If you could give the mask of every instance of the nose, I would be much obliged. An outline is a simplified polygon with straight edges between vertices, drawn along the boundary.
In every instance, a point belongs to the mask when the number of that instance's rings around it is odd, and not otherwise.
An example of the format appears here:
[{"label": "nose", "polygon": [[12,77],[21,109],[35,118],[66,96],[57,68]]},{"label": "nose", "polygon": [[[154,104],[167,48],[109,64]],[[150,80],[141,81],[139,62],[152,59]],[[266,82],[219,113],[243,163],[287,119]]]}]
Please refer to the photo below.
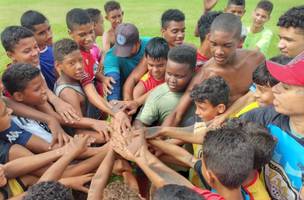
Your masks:
[{"label": "nose", "polygon": [[81,70],[82,68],[82,63],[81,62],[77,62],[75,65],[75,67],[77,70]]},{"label": "nose", "polygon": [[179,31],[177,35],[178,38],[184,38],[184,33],[181,31]]},{"label": "nose", "polygon": [[215,55],[220,56],[222,56],[224,53],[221,47],[217,47],[215,50]]},{"label": "nose", "polygon": [[256,99],[260,97],[260,93],[261,94],[259,90],[257,90],[254,92],[254,96]]},{"label": "nose", "polygon": [[285,43],[283,39],[280,39],[278,45],[279,50],[280,49],[284,49],[286,47]]},{"label": "nose", "polygon": [[47,32],[47,39],[51,39],[52,37],[52,32],[53,31],[49,30]]}]

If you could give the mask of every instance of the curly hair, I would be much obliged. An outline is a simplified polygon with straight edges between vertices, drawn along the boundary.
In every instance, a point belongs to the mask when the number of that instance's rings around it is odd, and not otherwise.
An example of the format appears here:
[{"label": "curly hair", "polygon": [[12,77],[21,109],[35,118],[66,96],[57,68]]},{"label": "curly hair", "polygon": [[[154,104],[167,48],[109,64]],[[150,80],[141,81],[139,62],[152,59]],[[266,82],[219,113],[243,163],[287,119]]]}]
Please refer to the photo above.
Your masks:
[{"label": "curly hair", "polygon": [[138,194],[134,191],[130,189],[128,185],[120,181],[115,181],[111,183],[107,185],[108,186],[104,189],[103,198],[105,200],[122,200],[120,199],[129,200],[140,200],[140,198]]},{"label": "curly hair", "polygon": [[77,44],[74,40],[65,38],[54,43],[53,48],[54,60],[59,62],[63,61],[65,56],[66,56],[77,50],[79,50],[79,48]]},{"label": "curly hair", "polygon": [[70,189],[66,187],[60,183],[55,181],[48,181],[44,182],[41,182],[30,187],[28,191],[27,190],[27,195],[22,199],[24,200],[74,200],[71,189]]},{"label": "curly hair", "polygon": [[216,76],[205,80],[200,84],[195,86],[192,91],[191,90],[190,96],[194,101],[199,102],[203,102],[207,100],[212,104],[210,105],[216,106],[220,104],[223,104],[227,106],[227,105],[229,101],[229,87],[223,78],[218,76]]},{"label": "curly hair", "polygon": [[214,19],[222,13],[221,11],[211,11],[202,15],[198,21],[197,25],[199,33],[200,40],[203,41],[205,40],[206,35],[210,32],[210,28],[212,23]]},{"label": "curly hair", "polygon": [[282,15],[279,19],[277,26],[287,28],[291,27],[295,28],[299,28],[300,29],[304,32],[304,6],[297,6],[299,7],[294,7],[290,9]]}]

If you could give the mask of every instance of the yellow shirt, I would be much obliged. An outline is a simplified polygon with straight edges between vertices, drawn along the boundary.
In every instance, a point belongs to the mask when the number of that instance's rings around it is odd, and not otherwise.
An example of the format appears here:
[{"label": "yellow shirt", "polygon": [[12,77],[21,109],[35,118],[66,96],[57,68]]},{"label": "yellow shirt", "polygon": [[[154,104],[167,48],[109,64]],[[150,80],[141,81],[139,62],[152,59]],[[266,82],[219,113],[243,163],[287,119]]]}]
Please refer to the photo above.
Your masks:
[{"label": "yellow shirt", "polygon": [[261,179],[259,173],[256,171],[255,179],[250,183],[248,185],[244,186],[243,187],[249,195],[250,195],[251,199],[258,200],[271,200],[271,199],[262,180]]}]

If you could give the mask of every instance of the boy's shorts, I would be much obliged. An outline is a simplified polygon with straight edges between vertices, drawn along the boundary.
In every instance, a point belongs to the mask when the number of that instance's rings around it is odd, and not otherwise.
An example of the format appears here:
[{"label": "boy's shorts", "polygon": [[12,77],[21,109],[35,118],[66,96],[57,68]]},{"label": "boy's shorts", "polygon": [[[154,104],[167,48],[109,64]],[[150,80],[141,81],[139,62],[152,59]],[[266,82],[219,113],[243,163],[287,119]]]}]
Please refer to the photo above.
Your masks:
[{"label": "boy's shorts", "polygon": [[0,140],[0,164],[4,164],[8,161],[10,146],[11,148],[11,144],[7,142]]}]

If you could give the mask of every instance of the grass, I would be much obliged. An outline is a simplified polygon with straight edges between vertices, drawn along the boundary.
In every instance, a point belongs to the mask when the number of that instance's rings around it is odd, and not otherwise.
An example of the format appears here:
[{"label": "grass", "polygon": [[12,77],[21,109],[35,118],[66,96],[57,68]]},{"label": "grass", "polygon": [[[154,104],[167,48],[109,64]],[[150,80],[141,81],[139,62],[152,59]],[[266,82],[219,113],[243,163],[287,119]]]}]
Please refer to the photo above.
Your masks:
[{"label": "grass", "polygon": [[[125,12],[124,21],[134,23],[139,29],[141,35],[148,36],[158,36],[160,33],[160,17],[163,11],[170,8],[177,8],[183,11],[186,16],[186,41],[199,46],[199,40],[193,36],[194,28],[196,23],[202,12],[202,0],[152,0],[119,0]],[[0,0],[0,32],[7,26],[20,24],[20,17],[24,11],[31,9],[38,10],[47,16],[52,26],[55,41],[64,37],[68,37],[65,22],[65,16],[68,10],[76,7],[83,8],[95,7],[100,9],[104,14],[103,7],[105,0],[32,0]],[[271,19],[266,25],[275,32],[277,32],[276,24],[280,15],[293,6],[301,5],[303,0],[271,0],[274,4],[274,10],[272,14]],[[242,20],[245,25],[249,27],[251,20],[251,14],[258,1],[256,0],[247,0],[246,13]],[[5,69],[6,65],[10,62],[5,53],[4,49],[1,46],[0,51],[0,74]],[[215,10],[219,10],[223,9],[227,0],[219,0],[218,4],[215,8]],[[272,49],[273,55],[278,53],[278,49]],[[107,29],[110,25],[105,21],[105,28]],[[97,43],[101,43],[100,38]]]}]

